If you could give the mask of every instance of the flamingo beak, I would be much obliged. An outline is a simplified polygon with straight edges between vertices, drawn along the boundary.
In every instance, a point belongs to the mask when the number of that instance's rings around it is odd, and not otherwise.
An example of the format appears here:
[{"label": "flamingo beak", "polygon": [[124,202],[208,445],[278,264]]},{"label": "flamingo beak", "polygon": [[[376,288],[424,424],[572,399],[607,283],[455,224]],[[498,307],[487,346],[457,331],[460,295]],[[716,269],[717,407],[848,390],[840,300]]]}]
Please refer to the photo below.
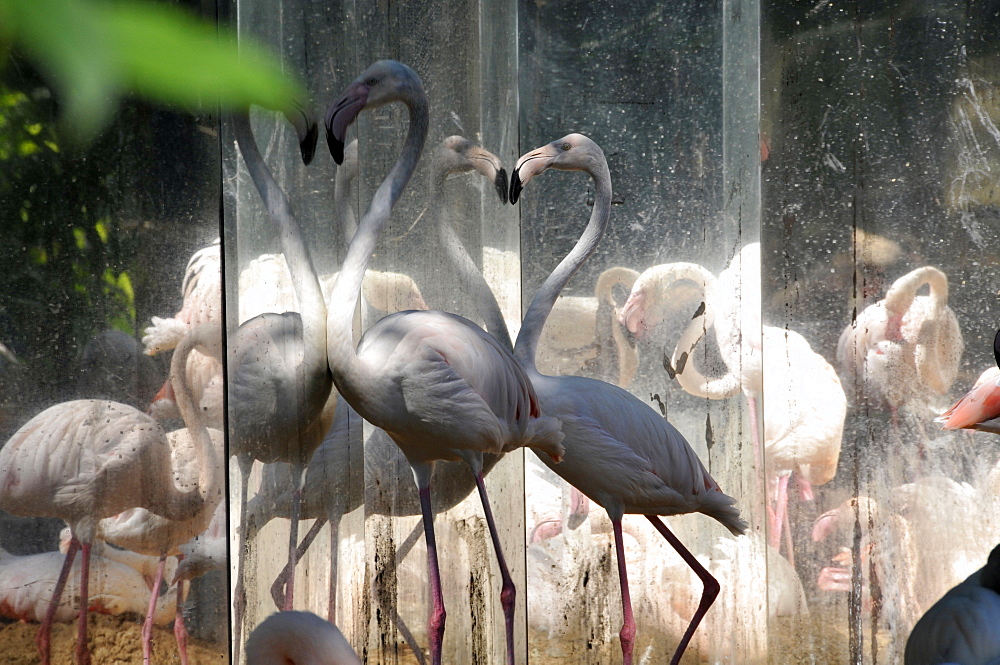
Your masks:
[{"label": "flamingo beak", "polygon": [[516,204],[522,189],[533,177],[543,172],[552,165],[555,155],[549,146],[545,146],[524,155],[519,159],[511,177],[509,200],[511,204]]},{"label": "flamingo beak", "polygon": [[502,166],[500,159],[487,150],[469,141],[466,156],[473,168],[485,178],[492,180],[502,204],[508,203],[508,182],[506,170]]},{"label": "flamingo beak", "polygon": [[367,102],[369,88],[361,83],[352,83],[345,91],[338,100],[327,109],[325,120],[326,133],[328,146],[332,156],[338,165],[343,163],[344,157],[344,140],[347,129],[354,121]]},{"label": "flamingo beak", "polygon": [[494,185],[500,199],[501,203],[505,204],[508,200],[508,180],[506,171],[502,168],[500,168],[494,180]]},{"label": "flamingo beak", "polygon": [[821,515],[814,523],[812,531],[812,538],[814,542],[819,542],[825,540],[836,528],[838,520],[837,512],[835,511],[829,511]]},{"label": "flamingo beak", "polygon": [[289,108],[284,110],[284,114],[297,133],[301,156],[304,164],[309,165],[313,158],[318,140],[318,125],[310,111],[294,100]]},{"label": "flamingo beak", "polygon": [[644,320],[645,308],[645,296],[643,291],[639,290],[633,290],[627,299],[618,316],[619,322],[622,325],[633,335],[635,339],[642,339],[647,331],[647,326]]},{"label": "flamingo beak", "polygon": [[575,488],[571,488],[570,493],[570,511],[566,523],[567,528],[571,530],[575,530],[585,522],[588,516],[590,507],[589,499]]}]

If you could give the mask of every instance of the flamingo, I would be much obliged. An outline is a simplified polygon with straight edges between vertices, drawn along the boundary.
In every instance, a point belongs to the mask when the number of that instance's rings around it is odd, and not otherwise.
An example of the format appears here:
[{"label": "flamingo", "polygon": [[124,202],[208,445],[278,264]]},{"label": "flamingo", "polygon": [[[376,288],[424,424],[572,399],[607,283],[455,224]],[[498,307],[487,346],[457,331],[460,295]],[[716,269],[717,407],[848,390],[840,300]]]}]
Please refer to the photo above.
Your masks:
[{"label": "flamingo", "polygon": [[247,665],[270,665],[281,663],[288,665],[361,665],[361,661],[339,629],[333,624],[310,612],[284,611],[273,614],[258,625],[249,636],[246,643]]},{"label": "flamingo", "polygon": [[[144,570],[148,557],[108,547],[99,539],[93,544],[89,569],[88,594],[90,610],[110,614],[139,614],[147,610],[149,588]],[[47,613],[53,592],[65,559],[65,551],[17,556],[0,549],[0,616],[21,621],[42,621]],[[76,618],[79,610],[74,601],[79,595],[78,585],[80,561],[76,560],[66,582],[67,587],[53,616],[53,621],[69,622]],[[167,598],[161,598],[155,607],[154,624],[164,626],[175,618],[174,608]],[[65,544],[68,549],[70,538],[67,530]],[[154,569],[157,560],[152,560]]]},{"label": "flamingo", "polygon": [[[152,652],[153,610],[158,599],[167,556],[181,556],[179,547],[206,530],[217,514],[221,499],[221,486],[215,501],[205,503],[200,512],[185,520],[171,520],[142,507],[136,507],[100,521],[98,531],[103,539],[115,545],[142,554],[159,557],[159,562],[151,589],[149,607],[142,631],[144,664],[149,665]],[[171,365],[171,378],[180,411],[187,428],[168,433],[171,444],[172,464],[181,478],[189,478],[196,473],[195,463],[198,447],[208,442],[213,448],[213,459],[220,465],[219,474],[221,478],[221,460],[223,456],[224,440],[222,431],[206,428],[192,391],[185,383],[187,359],[193,348],[209,349],[221,355],[221,331],[218,325],[204,324],[191,330],[175,349]],[[178,618],[174,627],[182,662],[186,664],[185,634],[182,612],[178,611]],[[182,588],[178,586],[178,610],[182,607]],[[173,361],[178,358],[186,360],[183,365]]]},{"label": "flamingo", "polygon": [[[15,515],[60,517],[70,525],[72,539],[37,639],[43,665],[49,664],[51,624],[77,551],[82,550],[80,573],[80,606],[76,655],[78,665],[89,665],[90,657],[87,641],[88,581],[91,547],[97,535],[100,520],[138,506],[177,523],[195,520],[208,509],[209,515],[221,499],[223,472],[205,428],[190,423],[197,476],[173,466],[173,449],[176,444],[151,417],[127,405],[101,400],[74,400],[49,407],[20,428],[0,451],[0,508]],[[181,377],[189,352],[196,344],[192,343],[172,359],[170,374]],[[200,334],[195,342],[210,351],[219,338]],[[181,478],[185,487],[178,487],[174,478]]]},{"label": "flamingo", "polygon": [[942,424],[943,429],[969,429],[1000,433],[1000,396],[1000,330],[993,339],[994,355],[997,366],[991,367],[983,372],[970,391],[934,420]]},{"label": "flamingo", "polygon": [[995,665],[1000,662],[1000,544],[990,553],[986,564],[940,598],[915,624],[906,643],[903,665],[936,665],[944,663],[961,663],[965,665]]},{"label": "flamingo", "polygon": [[416,166],[428,129],[427,99],[421,82],[414,70],[393,60],[380,60],[368,67],[326,112],[327,141],[335,161],[342,161],[345,131],[363,109],[398,101],[406,105],[409,112],[409,128],[402,154],[376,192],[354,236],[329,301],[327,329],[328,359],[339,393],[365,419],[384,430],[401,449],[412,467],[419,494],[426,542],[433,609],[428,622],[432,665],[440,665],[445,616],[437,559],[430,495],[431,475],[435,460],[464,460],[474,474],[503,580],[501,602],[505,616],[508,663],[513,663],[513,618],[515,589],[503,556],[482,474],[483,453],[499,454],[524,446],[536,446],[558,460],[563,453],[559,420],[541,414],[531,383],[505,347],[468,319],[438,311],[404,311],[386,316],[365,332],[355,351],[352,321],[364,273],[378,236]]},{"label": "flamingo", "polygon": [[[865,308],[843,331],[838,341],[837,358],[841,365],[855,379],[868,381],[874,392],[889,405],[895,424],[900,406],[926,403],[930,395],[946,393],[956,377],[964,345],[957,318],[947,304],[948,280],[946,274],[934,266],[925,266],[912,271],[894,281],[883,299]],[[917,291],[925,284],[929,287],[929,295],[917,295]]]},{"label": "flamingo", "polygon": [[[494,185],[502,204],[507,200],[507,176],[498,157],[481,146],[460,136],[449,136],[436,147],[433,154],[429,217],[437,228],[448,259],[463,276],[471,300],[480,305],[478,313],[487,331],[509,350],[512,343],[494,296],[454,229],[443,219],[440,209],[444,183],[449,176],[474,171]],[[348,434],[361,428],[361,418],[352,408],[347,406],[335,414],[334,421],[323,442],[310,459],[303,489],[303,519],[318,518],[299,546],[298,557],[303,555],[326,521],[331,523],[331,568],[328,619],[335,623],[335,589],[337,562],[338,525],[342,516],[360,506],[361,496],[348,491],[350,463]],[[383,478],[390,469],[403,469],[408,466],[400,450],[382,430],[376,430],[365,442],[366,496],[381,496],[375,478]],[[432,481],[436,487],[445,488],[436,495],[435,510],[441,512],[454,507],[475,489],[474,480],[461,462],[444,462],[435,466]],[[281,490],[287,483],[275,479],[250,502],[251,522],[257,530],[281,512],[290,499],[290,492]],[[369,506],[369,513],[400,516],[420,514],[419,498],[413,484],[403,484],[390,501],[377,501]],[[419,535],[419,526],[404,540],[396,554],[397,561],[405,557]],[[272,594],[277,596],[290,570],[286,567],[272,587]],[[357,159],[357,140],[345,149],[345,163]],[[499,456],[487,454],[484,458],[484,476],[499,460]],[[338,169],[337,192],[342,197],[341,182],[342,165]],[[372,276],[373,271],[366,271],[362,290]],[[409,309],[427,309],[422,300]],[[357,171],[356,162],[347,172]],[[393,275],[398,273],[374,273],[378,275]],[[348,233],[352,238],[357,226]]]},{"label": "flamingo", "polygon": [[548,374],[569,374],[586,371],[596,378],[613,379],[620,387],[627,387],[635,377],[638,367],[638,353],[628,341],[618,320],[618,307],[614,299],[614,288],[621,285],[627,290],[631,289],[639,274],[633,269],[616,266],[602,272],[596,281],[594,297],[559,295],[540,338],[537,363],[542,371]]},{"label": "flamingo", "polygon": [[[289,203],[260,154],[250,125],[249,112],[245,110],[232,114],[233,129],[246,166],[278,232],[301,312],[264,313],[240,324],[229,343],[228,376],[231,443],[241,470],[240,515],[245,515],[250,470],[255,459],[267,464],[282,460],[293,464],[295,496],[291,506],[288,557],[293,566],[298,538],[297,531],[303,473],[308,459],[322,441],[333,416],[332,377],[326,363],[326,306],[309,252]],[[303,162],[311,161],[317,137],[317,126],[303,108],[297,106],[284,112],[297,131]],[[235,623],[234,662],[239,662],[240,633],[245,607],[244,575],[245,555],[239,557],[234,604]],[[294,577],[288,578],[284,609],[293,608]]]},{"label": "flamingo", "polygon": [[586,171],[595,182],[595,201],[588,226],[572,250],[542,284],[528,308],[515,345],[515,355],[535,387],[542,410],[562,420],[566,454],[560,464],[541,458],[560,476],[606,510],[613,524],[624,617],[620,638],[625,665],[630,665],[636,628],[631,607],[622,538],[621,520],[624,513],[643,514],[705,583],[702,599],[670,662],[676,665],[704,614],[720,591],[719,584],[657,516],[700,512],[716,519],[737,536],[748,528],[735,507],[735,500],[723,493],[680,432],[653,409],[623,389],[596,379],[572,376],[553,377],[540,374],[534,363],[540,333],[559,293],[582,263],[594,252],[611,216],[611,179],[604,153],[594,141],[580,134],[571,134],[521,156],[511,179],[511,202],[516,202],[523,186],[546,169]]},{"label": "flamingo", "polygon": [[[769,506],[769,545],[778,550],[787,516],[787,485],[792,472],[800,473],[804,498],[812,499],[811,486],[827,483],[835,476],[840,451],[847,405],[846,397],[835,369],[797,332],[760,323],[760,244],[746,244],[717,279],[701,265],[680,262],[655,266],[641,274],[621,313],[622,321],[639,338],[660,322],[662,305],[658,296],[677,280],[690,280],[703,288],[704,302],[679,338],[671,357],[671,369],[683,389],[690,394],[711,399],[726,399],[742,389],[749,405],[750,425],[757,465],[761,465],[758,431],[758,401],[765,397],[763,462],[767,471],[773,508]],[[712,380],[703,376],[694,363],[693,350],[713,324],[720,353],[730,372]],[[794,561],[789,533],[786,543],[790,561]]]},{"label": "flamingo", "polygon": [[[153,355],[173,349],[192,327],[205,323],[222,324],[222,278],[220,238],[216,238],[213,242],[195,252],[188,261],[182,283],[182,306],[174,316],[168,318],[152,317],[150,326],[145,329],[142,341],[147,355]],[[207,426],[215,428],[223,428],[223,384],[221,359],[205,355],[196,349],[188,358],[187,373],[187,384],[194,392],[196,401],[202,408]],[[148,412],[159,420],[181,417],[177,411],[171,381],[167,378],[151,403]]]}]

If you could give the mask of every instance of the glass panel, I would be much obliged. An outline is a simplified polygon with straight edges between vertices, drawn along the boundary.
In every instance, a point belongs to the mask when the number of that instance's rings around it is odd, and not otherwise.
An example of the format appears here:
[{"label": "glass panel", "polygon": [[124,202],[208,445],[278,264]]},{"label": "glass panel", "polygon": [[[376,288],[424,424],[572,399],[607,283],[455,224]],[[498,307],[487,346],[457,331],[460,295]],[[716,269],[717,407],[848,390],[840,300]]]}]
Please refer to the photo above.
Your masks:
[{"label": "glass panel", "polygon": [[[216,513],[208,502],[182,527],[142,512],[115,513],[136,506],[153,507],[173,484],[174,467],[185,483],[195,479],[179,445],[172,460],[166,441],[183,441],[186,426],[170,393],[170,348],[186,334],[194,314],[184,294],[195,289],[188,261],[219,234],[217,119],[165,111],[135,102],[123,103],[114,121],[90,146],[74,145],[58,122],[56,99],[29,62],[5,52],[0,109],[0,243],[3,263],[0,309],[0,441],[6,442],[0,457],[0,531],[0,662],[38,662],[36,639],[65,558],[58,550],[72,547],[67,522],[90,548],[88,643],[95,663],[138,662],[143,650],[140,634],[160,554],[169,555],[153,619],[153,659],[161,662],[177,660],[178,645],[170,625],[178,616],[177,587],[189,588],[182,608],[191,640],[187,649],[193,662],[217,662],[226,652],[224,501]],[[50,644],[51,662],[73,663],[77,635],[73,624],[80,604],[82,555],[78,555],[61,597]],[[214,300],[215,321],[221,314],[218,260],[206,267],[198,293]],[[161,354],[143,342],[152,317],[163,317],[173,340],[160,339]],[[174,584],[178,552],[187,555],[185,570],[206,575]],[[223,449],[220,432],[209,455],[221,462]],[[34,491],[26,502],[19,492]]]},{"label": "glass panel", "polygon": [[[848,400],[840,460],[825,484],[814,488],[815,500],[802,502],[791,490],[788,511],[797,569],[810,601],[811,621],[795,630],[798,647],[811,653],[849,656],[852,662],[902,662],[905,643],[916,620],[938,597],[983,565],[998,536],[995,488],[990,479],[998,457],[991,435],[944,431],[934,417],[971,387],[981,371],[996,364],[990,354],[998,303],[981,285],[990,283],[996,267],[990,248],[997,234],[994,163],[999,155],[995,122],[997,11],[975,3],[929,2],[858,7],[829,3],[798,6],[764,3],[762,38],[762,135],[769,152],[763,164],[763,321],[790,335],[797,332],[839,375]],[[810,390],[785,399],[800,408],[832,387],[832,375],[812,371]],[[814,428],[834,413],[829,396],[807,411]],[[800,373],[806,362],[789,356],[774,360],[765,361]],[[765,423],[783,408],[766,394]],[[792,472],[791,488],[807,473]]]},{"label": "glass panel", "polygon": [[[677,446],[691,446],[758,535],[764,519],[754,500],[762,492],[755,468],[745,402],[738,394],[717,402],[687,394],[673,377],[680,369],[674,349],[688,324],[704,332],[705,274],[718,274],[759,233],[756,47],[758,14],[754,3],[631,3],[627,12],[611,5],[521,2],[521,149],[525,152],[576,131],[595,139],[606,154],[614,190],[610,226],[597,251],[567,285],[546,325],[537,356],[543,373],[587,375],[627,387],[644,413],[668,418],[690,443],[658,440],[641,450],[646,434],[632,420],[621,425],[626,434],[599,443],[618,457],[636,449],[652,460]],[[529,455],[528,501],[529,621],[531,662],[604,663],[621,661],[622,598],[611,523],[601,506],[593,506],[586,521],[567,511],[567,486]],[[716,662],[749,662],[764,655],[765,566],[762,538],[736,538],[704,515],[668,517],[669,528],[720,580],[722,591],[688,649],[690,657]],[[672,655],[701,597],[703,584],[642,515],[625,515],[623,540],[636,628],[634,654],[642,662],[665,662]],[[531,181],[522,197],[524,299],[527,304],[547,274],[575,242],[596,203],[595,182],[583,175],[547,174]],[[749,325],[759,314],[759,303],[747,273],[743,297],[734,291],[707,303],[718,317]],[[686,353],[688,375],[694,367],[710,378],[740,372],[711,336]],[[605,471],[592,465],[585,473],[592,487]],[[642,466],[628,465],[637,478],[646,472]]]}]

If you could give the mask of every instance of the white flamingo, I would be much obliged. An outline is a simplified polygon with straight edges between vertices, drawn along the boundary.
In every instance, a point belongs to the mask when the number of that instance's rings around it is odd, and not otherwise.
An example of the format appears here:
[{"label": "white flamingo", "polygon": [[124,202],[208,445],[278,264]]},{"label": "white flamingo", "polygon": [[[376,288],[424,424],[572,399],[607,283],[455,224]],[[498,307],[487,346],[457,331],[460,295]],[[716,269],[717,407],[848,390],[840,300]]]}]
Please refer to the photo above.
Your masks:
[{"label": "white flamingo", "polygon": [[249,636],[246,643],[247,665],[275,665],[280,662],[285,665],[361,665],[361,661],[339,629],[333,624],[309,612],[284,611],[273,614],[258,625]]},{"label": "white flamingo", "polygon": [[985,565],[949,591],[939,600],[917,621],[906,643],[904,665],[935,665],[958,662],[964,665],[997,665],[1000,661],[1000,545],[992,550]]},{"label": "white flamingo", "polygon": [[[791,330],[760,324],[760,246],[751,242],[740,251],[718,278],[697,263],[672,263],[652,267],[640,275],[622,311],[622,320],[632,332],[640,337],[662,320],[660,296],[672,283],[682,279],[692,281],[704,289],[704,303],[681,335],[671,356],[671,368],[682,389],[695,396],[723,400],[742,390],[749,404],[750,426],[758,468],[764,463],[773,507],[769,504],[769,544],[778,550],[783,527],[787,524],[787,485],[791,472],[800,472],[804,497],[811,498],[811,486],[824,484],[834,478],[840,452],[847,401],[836,371],[801,335]],[[729,373],[709,380],[696,368],[694,350],[713,324],[720,353]],[[759,398],[765,399],[763,461],[758,438]],[[787,550],[793,561],[790,534],[786,534]]]},{"label": "white flamingo", "polygon": [[[17,556],[0,549],[0,616],[21,621],[42,622],[49,609],[54,590],[65,561],[65,553],[56,551]],[[149,587],[142,571],[104,555],[118,553],[98,540],[94,542],[89,568],[88,595],[90,610],[114,615],[147,613]],[[77,559],[72,566],[63,594],[52,617],[52,621],[69,622],[78,617],[79,578],[81,562]],[[153,613],[153,622],[160,627],[175,619],[175,608],[168,596],[158,600]]]},{"label": "white flamingo", "polygon": [[[113,517],[102,519],[98,526],[99,535],[106,541],[134,552],[160,558],[150,594],[149,611],[142,629],[144,665],[149,665],[152,652],[152,612],[159,597],[167,556],[181,556],[180,546],[205,532],[218,514],[221,497],[221,489],[215,503],[206,503],[201,511],[190,519],[177,521],[168,519],[141,507],[132,508]],[[206,428],[192,390],[185,384],[186,366],[171,362],[171,377],[178,408],[188,428],[166,434],[171,443],[172,465],[181,481],[188,485],[197,472],[196,461],[198,448],[207,439],[213,447],[213,458],[220,467],[224,454],[224,439],[222,431]],[[194,348],[204,348],[220,355],[221,330],[217,324],[203,324],[191,330],[174,350],[175,357],[187,358]],[[177,603],[179,620],[175,622],[174,630],[182,663],[187,664],[185,628],[183,622],[183,586],[177,585]]]},{"label": "white flamingo", "polygon": [[624,618],[620,636],[625,665],[631,665],[635,626],[630,599],[622,540],[621,520],[624,513],[643,514],[701,578],[705,586],[702,599],[670,662],[676,665],[699,622],[719,592],[719,584],[657,516],[700,512],[715,518],[735,534],[741,534],[748,528],[734,505],[735,500],[723,493],[683,436],[658,413],[625,390],[598,380],[574,376],[550,377],[539,373],[534,362],[540,333],[558,295],[575,272],[594,251],[609,222],[611,205],[611,178],[601,147],[583,135],[572,134],[521,156],[511,179],[511,201],[515,203],[523,186],[546,169],[586,171],[594,180],[595,200],[589,224],[572,250],[546,279],[529,306],[515,344],[515,355],[534,384],[543,411],[562,420],[566,452],[562,463],[554,464],[542,458],[558,475],[606,509],[614,527]]},{"label": "white flamingo", "polygon": [[345,131],[363,109],[398,101],[408,106],[410,121],[403,152],[375,194],[352,241],[329,302],[327,327],[328,359],[339,392],[362,417],[381,428],[397,443],[410,463],[419,491],[426,539],[433,606],[429,628],[432,664],[440,665],[445,615],[437,561],[429,486],[435,460],[464,460],[474,472],[503,580],[501,600],[505,615],[508,663],[513,663],[513,634],[514,586],[502,554],[482,475],[483,453],[497,454],[528,445],[538,447],[558,459],[563,453],[559,420],[541,415],[531,383],[508,351],[492,337],[464,318],[436,311],[410,311],[388,315],[366,331],[355,351],[352,322],[365,270],[378,238],[416,165],[427,134],[428,120],[427,100],[420,79],[412,69],[395,61],[381,60],[367,68],[326,112],[327,142],[336,161],[342,161]]},{"label": "white flamingo", "polygon": [[[948,278],[942,271],[932,266],[925,266],[912,271],[894,281],[883,299],[865,308],[843,331],[838,341],[837,358],[842,367],[857,381],[862,381],[890,407],[895,423],[899,407],[926,405],[932,396],[946,394],[956,377],[964,345],[960,328],[954,313],[948,306]],[[916,295],[923,285],[929,286],[929,295]]]},{"label": "white flamingo", "polygon": [[[76,658],[80,665],[90,662],[87,640],[88,580],[91,547],[97,535],[100,520],[139,506],[177,523],[195,520],[208,509],[209,515],[221,499],[224,472],[205,428],[196,421],[187,426],[193,437],[196,474],[183,473],[172,462],[174,443],[151,417],[127,405],[97,400],[76,400],[51,406],[20,428],[0,451],[0,508],[15,515],[60,517],[70,525],[72,539],[45,618],[39,631],[38,644],[43,663],[49,663],[49,640],[51,624],[77,550],[82,550],[80,573],[80,606]],[[191,344],[172,359],[172,375],[182,377]],[[196,342],[212,352],[211,346],[219,340],[203,334]],[[177,478],[185,485],[178,488]]]}]

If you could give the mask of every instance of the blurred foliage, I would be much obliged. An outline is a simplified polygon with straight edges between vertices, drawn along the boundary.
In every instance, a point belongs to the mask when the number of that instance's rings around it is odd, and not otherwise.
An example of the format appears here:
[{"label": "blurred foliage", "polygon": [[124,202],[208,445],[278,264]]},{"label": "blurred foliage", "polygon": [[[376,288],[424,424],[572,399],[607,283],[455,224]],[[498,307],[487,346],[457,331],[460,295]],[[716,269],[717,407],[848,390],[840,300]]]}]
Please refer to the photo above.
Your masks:
[{"label": "blurred foliage", "polygon": [[237,49],[236,33],[196,17],[178,7],[141,1],[33,0],[0,0],[0,52],[9,51],[12,44],[23,50],[54,87],[62,107],[64,131],[70,139],[91,140],[110,119],[123,95],[133,94],[152,102],[193,110],[241,107],[252,104],[280,109],[293,99],[305,97],[303,87],[283,73],[279,62],[244,38]]}]

